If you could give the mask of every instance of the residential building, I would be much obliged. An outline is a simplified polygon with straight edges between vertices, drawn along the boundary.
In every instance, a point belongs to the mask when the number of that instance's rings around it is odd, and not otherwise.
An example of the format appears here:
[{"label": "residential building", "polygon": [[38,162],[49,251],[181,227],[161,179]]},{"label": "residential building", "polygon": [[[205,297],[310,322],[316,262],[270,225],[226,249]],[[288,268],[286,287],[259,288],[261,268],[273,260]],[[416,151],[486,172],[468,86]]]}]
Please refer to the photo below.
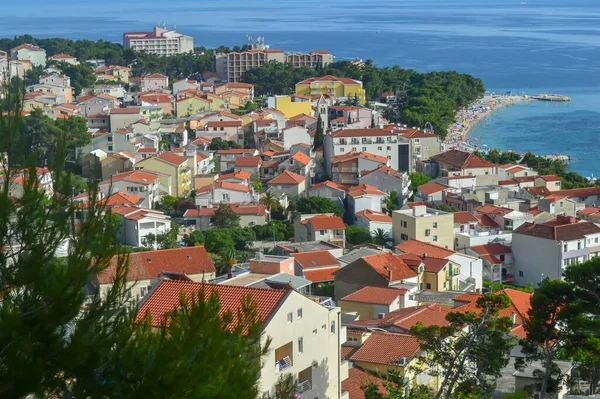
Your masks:
[{"label": "residential building", "polygon": [[397,192],[400,203],[398,205],[401,207],[412,194],[410,187],[411,183],[410,178],[407,172],[399,172],[396,170],[387,166],[382,166],[374,170],[366,172],[361,172],[358,181],[358,185],[369,185],[374,187],[378,190],[383,192],[388,196],[393,192]]},{"label": "residential building", "polygon": [[400,258],[388,252],[365,256],[343,267],[335,273],[335,298],[343,298],[353,293],[366,286],[386,288],[404,288],[410,290],[418,289],[419,279],[418,273],[410,267]]},{"label": "residential building", "polygon": [[[165,276],[185,276],[189,281],[198,282],[209,281],[215,277],[216,270],[213,263],[204,246],[189,247],[161,250],[137,252],[130,253],[128,257],[128,269],[126,277],[126,288],[128,297],[136,302],[143,299],[161,280]],[[115,255],[111,259],[108,267],[102,271],[92,279],[92,283],[99,291],[100,297],[104,299],[112,286],[122,257]]]},{"label": "residential building", "polygon": [[[371,128],[373,129],[342,129],[326,133],[324,140],[324,167],[326,171],[331,171],[332,158],[352,151],[357,152],[365,152],[385,157],[389,160],[388,166],[394,169],[399,170],[401,151],[399,150],[398,135],[387,129]],[[403,147],[407,147],[406,143]]]},{"label": "residential building", "polygon": [[399,141],[409,143],[408,152],[410,156],[408,164],[408,168],[401,168],[411,173],[416,172],[416,163],[420,160],[426,160],[440,153],[441,153],[441,141],[439,135],[415,129],[410,129],[404,128],[398,137]]},{"label": "residential building", "polygon": [[169,30],[155,25],[153,31],[147,32],[125,32],[123,35],[123,47],[126,49],[132,49],[139,52],[146,52],[152,54],[163,56],[169,56],[186,53],[192,53],[194,50],[194,41],[193,37],[184,35],[177,33],[175,29]]},{"label": "residential building", "polygon": [[290,374],[297,383],[300,398],[341,398],[340,380],[341,368],[348,365],[340,363],[340,348],[345,329],[340,324],[340,308],[333,306],[326,307],[294,290],[269,289],[175,281],[161,281],[140,307],[140,318],[149,312],[152,325],[159,328],[168,311],[178,307],[181,293],[190,298],[204,289],[205,297],[217,292],[224,311],[230,311],[234,314],[242,310],[243,298],[250,297],[257,305],[257,317],[262,323],[262,345],[270,340],[269,352],[262,362],[262,368],[257,380],[258,390],[266,396],[275,394],[279,377],[283,374]]},{"label": "residential building", "polygon": [[141,106],[157,106],[161,108],[163,115],[173,115],[172,99],[172,95],[162,92],[154,92],[150,91],[142,94],[139,96],[138,103]]},{"label": "residential building", "polygon": [[394,311],[408,307],[417,306],[415,299],[410,299],[409,290],[405,288],[387,288],[367,286],[338,300],[338,306],[340,306],[342,313],[356,312],[360,320],[366,320],[378,318]]},{"label": "residential building", "polygon": [[302,143],[310,145],[312,144],[313,140],[311,137],[307,128],[300,126],[292,126],[282,129],[281,130],[281,137],[285,149],[290,149],[293,145]]},{"label": "residential building", "polygon": [[308,66],[314,68],[322,68],[333,62],[333,56],[326,51],[312,51],[308,53],[286,54],[282,50],[269,48],[262,43],[252,44],[250,49],[246,51],[216,54],[215,59],[216,72],[229,82],[239,82],[242,76],[247,70],[259,67],[271,61],[291,63],[294,67]]},{"label": "residential building", "polygon": [[110,109],[110,129],[113,131],[126,128],[130,125],[142,119],[143,119],[141,107],[130,107],[126,108],[114,108]]},{"label": "residential building", "polygon": [[304,95],[312,97],[328,94],[338,98],[342,101],[358,98],[358,103],[363,104],[366,102],[366,96],[362,82],[354,79],[337,77],[330,75],[325,76],[309,78],[297,83],[296,86],[295,93],[299,95]]},{"label": "residential building", "polygon": [[[239,184],[222,181],[218,181],[212,185],[212,204],[225,203],[257,203],[260,195],[254,191],[253,187],[243,184]],[[198,200],[201,198],[196,198],[196,204],[204,206],[204,204],[199,204]],[[203,187],[197,190],[202,191]]]},{"label": "residential building", "polygon": [[222,172],[232,171],[234,169],[234,165],[237,158],[247,156],[253,157],[259,154],[256,149],[244,148],[240,149],[218,150],[216,153],[219,163],[219,171]]},{"label": "residential building", "polygon": [[[244,203],[239,204],[233,203],[227,203],[234,213],[240,217],[239,224],[242,227],[249,227],[257,225],[262,225],[266,224],[267,216],[267,212],[264,205]],[[187,209],[183,217],[187,225],[195,226],[195,230],[204,231],[213,226],[211,220],[214,216],[216,208],[201,208],[199,209]]]},{"label": "residential building", "polygon": [[338,204],[338,206],[343,207],[344,203],[347,193],[347,188],[331,181],[328,180],[323,182],[315,184],[309,189],[308,196],[312,196],[316,197],[327,198],[332,200]]},{"label": "residential building", "polygon": [[[420,321],[425,328],[433,325],[444,326],[448,324],[446,317],[450,312],[455,311],[451,306],[444,306],[437,304],[424,305],[402,308],[386,314],[381,318],[376,318],[364,320],[359,319],[346,323],[348,330],[348,337],[352,335],[356,336],[356,330],[362,330],[361,332],[372,330],[383,330],[389,332],[403,334],[410,336],[410,329]],[[382,347],[387,350],[387,345]]]},{"label": "residential building", "polygon": [[417,198],[414,200],[421,200],[433,205],[438,205],[444,203],[445,197],[445,193],[448,191],[449,187],[440,183],[432,182],[428,182],[417,187]]},{"label": "residential building", "polygon": [[600,203],[599,199],[600,195],[600,189],[593,187],[586,187],[584,188],[580,188],[560,190],[552,192],[554,195],[563,196],[570,198],[574,200],[580,204],[585,204],[586,207],[593,206]]},{"label": "residential building", "polygon": [[302,252],[296,252],[289,255],[293,257],[295,265],[295,274],[304,278],[312,282],[315,289],[319,284],[333,282],[334,280],[334,273],[340,268],[340,263],[328,250],[320,250],[322,251]]},{"label": "residential building", "polygon": [[500,283],[508,283],[513,282],[515,278],[514,273],[514,260],[511,248],[500,243],[490,243],[482,245],[473,246],[465,250],[466,252],[471,255],[478,257],[483,260],[483,276],[485,280]]},{"label": "residential building", "polygon": [[115,65],[111,65],[109,66],[103,66],[96,69],[94,73],[98,76],[99,75],[105,77],[110,76],[113,78],[107,80],[113,80],[119,83],[129,83],[129,78],[131,73],[131,69],[127,67],[123,66]]},{"label": "residential building", "polygon": [[442,246],[448,248],[454,248],[454,218],[452,213],[442,211],[429,208],[423,205],[419,205],[410,209],[394,211],[392,215],[393,221],[393,237],[396,244],[411,239]]},{"label": "residential building", "polygon": [[114,100],[103,96],[98,96],[86,95],[78,98],[78,103],[82,117],[100,117],[109,118],[109,114],[111,109],[118,106],[118,102],[115,98]]},{"label": "residential building", "polygon": [[244,146],[244,136],[242,128],[242,122],[238,119],[233,121],[211,121],[207,122],[203,131],[197,131],[197,134],[211,139],[220,138],[224,141],[235,141],[239,146]]},{"label": "residential building", "polygon": [[141,169],[117,174],[110,176],[98,184],[100,189],[107,194],[116,192],[120,192],[137,195],[143,199],[140,205],[140,207],[149,209],[153,207],[155,203],[159,202],[164,194],[170,195],[171,184],[164,186],[159,183],[159,175],[149,170]]},{"label": "residential building", "polygon": [[273,108],[285,114],[286,118],[290,119],[291,118],[301,114],[310,115],[312,112],[312,102],[307,102],[293,101],[292,97],[288,95],[279,95],[275,96],[267,97],[267,105],[269,108]]},{"label": "residential building", "polygon": [[392,241],[393,234],[392,225],[392,218],[386,214],[381,212],[374,211],[370,209],[362,209],[364,210],[355,213],[355,218],[354,225],[367,228],[371,233],[372,235],[377,233],[378,229],[384,231],[387,235],[389,241]]},{"label": "residential building", "polygon": [[282,173],[267,182],[269,190],[277,194],[283,194],[294,197],[304,196],[306,191],[306,177],[286,170]]},{"label": "residential building", "polygon": [[277,166],[279,173],[282,173],[287,170],[300,175],[307,177],[309,182],[311,182],[314,176],[314,169],[313,162],[312,158],[302,152],[295,152],[293,155],[279,163]]},{"label": "residential building", "polygon": [[366,209],[368,209],[377,212],[382,212],[383,202],[386,198],[386,194],[376,189],[375,187],[364,184],[348,188],[347,205],[350,221],[353,219],[353,215]]},{"label": "residential building", "polygon": [[539,199],[537,207],[539,211],[548,213],[553,216],[560,215],[570,217],[576,217],[578,212],[585,209],[585,204],[577,202],[569,197],[552,194]]},{"label": "residential building", "polygon": [[548,190],[552,192],[561,190],[561,181],[559,177],[555,175],[536,175],[534,181],[534,186],[545,186]]},{"label": "residential building", "polygon": [[477,180],[477,186],[489,185],[498,183],[498,179],[497,166],[469,152],[457,150],[451,150],[432,156],[429,160],[418,161],[416,165],[417,171],[428,175],[433,178],[440,176],[476,176]]},{"label": "residential building", "polygon": [[[171,190],[173,196],[182,197],[186,195],[191,189],[191,169],[187,158],[171,152],[164,152],[155,157],[145,159],[135,164],[135,169],[142,169],[142,168],[162,174],[170,176]],[[158,180],[165,180],[162,176]]]},{"label": "residential building", "polygon": [[10,50],[10,58],[13,60],[23,61],[27,61],[33,66],[40,66],[45,67],[47,62],[46,55],[46,51],[39,47],[29,44],[22,44]]},{"label": "residential building", "polygon": [[79,65],[79,62],[76,57],[67,54],[61,53],[62,54],[57,54],[52,56],[48,58],[49,61],[64,62],[73,65]]},{"label": "residential building", "polygon": [[114,206],[110,208],[113,215],[118,215],[121,221],[119,229],[116,236],[116,240],[122,244],[137,247],[143,246],[156,248],[156,242],[146,242],[148,234],[155,239],[156,236],[169,232],[171,228],[171,221],[169,216],[160,211],[126,205],[124,206]]},{"label": "residential building", "polygon": [[341,218],[332,214],[303,214],[294,224],[294,242],[317,241],[325,241],[343,248],[345,247],[345,225]]},{"label": "residential building", "polygon": [[82,167],[82,176],[85,177],[100,180],[106,180],[111,176],[120,173],[132,170],[135,161],[135,157],[129,154],[121,152],[112,154],[110,155],[101,150],[95,150],[83,156]]},{"label": "residential building", "polygon": [[246,83],[230,81],[226,83],[215,88],[215,95],[224,95],[227,93],[234,93],[238,96],[240,96],[241,105],[245,105],[249,101],[253,101],[254,97],[254,85]]},{"label": "residential building", "polygon": [[518,177],[524,177],[537,176],[537,172],[524,164],[507,164],[503,165],[499,165],[498,170],[499,180],[510,180],[514,179]]},{"label": "residential building", "polygon": [[555,279],[562,278],[564,270],[568,265],[587,261],[600,253],[600,227],[589,221],[578,221],[574,218],[559,216],[544,223],[534,223],[526,222],[512,232],[512,250],[514,257],[515,283],[522,286],[531,283],[536,287],[544,278]]},{"label": "residential building", "polygon": [[180,98],[176,100],[176,115],[179,117],[190,117],[202,112],[206,112],[215,110],[212,99],[205,98],[199,95],[194,95],[192,96],[187,96]]},{"label": "residential building", "polygon": [[336,183],[348,186],[357,185],[359,182],[359,178],[363,173],[367,173],[376,169],[382,166],[388,166],[389,160],[384,156],[376,155],[372,153],[364,152],[356,152],[353,150],[346,154],[334,156],[331,160],[332,167],[331,171],[332,181]]}]

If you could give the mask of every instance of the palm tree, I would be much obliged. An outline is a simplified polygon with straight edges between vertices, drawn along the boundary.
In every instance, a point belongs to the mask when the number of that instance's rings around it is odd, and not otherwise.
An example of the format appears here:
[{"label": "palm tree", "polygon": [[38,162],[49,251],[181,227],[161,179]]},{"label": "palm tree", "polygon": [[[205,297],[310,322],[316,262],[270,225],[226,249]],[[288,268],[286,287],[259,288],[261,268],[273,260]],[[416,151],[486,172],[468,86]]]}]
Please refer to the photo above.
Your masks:
[{"label": "palm tree", "polygon": [[387,246],[387,242],[389,241],[389,236],[387,232],[380,228],[378,228],[372,234],[372,238],[374,243],[379,245],[386,246]]},{"label": "palm tree", "polygon": [[232,267],[236,262],[236,254],[235,250],[229,249],[225,249],[219,256],[220,261],[219,263],[220,273],[228,273],[231,271]]},{"label": "palm tree", "polygon": [[271,192],[270,191],[266,191],[262,196],[260,199],[259,203],[264,206],[267,209],[268,213],[268,220],[270,223],[271,219],[271,212],[272,208],[276,206],[279,202],[275,195]]}]

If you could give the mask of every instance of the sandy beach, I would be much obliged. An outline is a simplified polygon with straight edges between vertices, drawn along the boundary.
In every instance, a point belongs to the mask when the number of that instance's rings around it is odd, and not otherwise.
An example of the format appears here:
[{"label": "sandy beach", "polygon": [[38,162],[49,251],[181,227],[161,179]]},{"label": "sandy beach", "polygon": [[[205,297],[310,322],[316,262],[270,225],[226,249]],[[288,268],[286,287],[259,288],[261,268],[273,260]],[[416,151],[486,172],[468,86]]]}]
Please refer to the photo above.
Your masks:
[{"label": "sandy beach", "polygon": [[448,129],[448,133],[444,141],[445,150],[454,149],[459,149],[467,151],[473,151],[480,148],[480,143],[470,142],[467,137],[470,130],[486,117],[498,109],[520,102],[532,100],[529,96],[517,95],[487,95],[482,98],[475,101],[465,108],[457,112],[455,121]]}]

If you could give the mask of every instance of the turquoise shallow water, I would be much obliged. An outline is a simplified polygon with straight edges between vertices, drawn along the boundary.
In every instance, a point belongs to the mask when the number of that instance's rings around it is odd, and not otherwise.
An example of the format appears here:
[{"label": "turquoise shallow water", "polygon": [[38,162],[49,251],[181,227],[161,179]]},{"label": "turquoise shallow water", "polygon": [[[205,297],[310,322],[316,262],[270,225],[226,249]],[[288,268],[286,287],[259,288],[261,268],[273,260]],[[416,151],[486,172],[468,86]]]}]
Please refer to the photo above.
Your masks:
[{"label": "turquoise shallow water", "polygon": [[29,33],[35,36],[98,39],[121,42],[123,31],[146,30],[162,20],[169,26],[176,25],[178,31],[194,36],[196,44],[211,48],[222,44],[231,46],[244,43],[246,34],[266,37],[266,44],[289,51],[327,49],[339,59],[370,58],[380,65],[398,65],[420,71],[455,70],[480,77],[488,88],[503,91],[536,93],[545,92],[565,94],[574,98],[570,104],[523,104],[499,111],[471,133],[492,147],[545,154],[560,152],[573,156],[572,169],[583,174],[600,173],[600,156],[596,156],[600,120],[600,0],[529,0],[523,5],[520,0],[330,0],[264,0],[260,2],[244,0],[228,0],[218,3],[209,3],[196,0],[180,0],[165,5],[164,0],[145,0],[142,8],[137,0],[105,0],[101,3],[76,0],[31,0],[27,2],[0,1],[0,38]]}]

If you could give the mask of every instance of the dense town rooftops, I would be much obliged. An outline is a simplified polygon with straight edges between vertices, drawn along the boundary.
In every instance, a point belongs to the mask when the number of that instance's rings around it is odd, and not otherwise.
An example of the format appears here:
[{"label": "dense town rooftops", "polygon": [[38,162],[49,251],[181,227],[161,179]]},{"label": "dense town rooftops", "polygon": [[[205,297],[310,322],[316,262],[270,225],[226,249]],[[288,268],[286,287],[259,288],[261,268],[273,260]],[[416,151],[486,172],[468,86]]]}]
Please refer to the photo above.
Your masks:
[{"label": "dense town rooftops", "polygon": [[357,218],[359,217],[371,222],[388,223],[392,223],[392,218],[388,215],[384,213],[370,210],[371,209],[366,209],[356,213],[355,215]]},{"label": "dense town rooftops", "polygon": [[320,214],[303,220],[300,222],[305,225],[310,224],[314,230],[344,229],[346,227],[342,219],[338,216],[329,216],[324,214]]},{"label": "dense town rooftops", "polygon": [[458,211],[460,212],[455,212],[453,213],[454,219],[454,223],[462,224],[477,223],[480,221],[470,212],[464,211]]},{"label": "dense town rooftops", "polygon": [[309,191],[313,191],[320,188],[324,187],[328,187],[339,191],[347,192],[347,190],[345,187],[330,181],[329,180],[313,185],[309,190]]},{"label": "dense town rooftops", "polygon": [[297,185],[305,181],[305,177],[287,170],[267,182],[270,185]]},{"label": "dense town rooftops", "polygon": [[375,187],[367,184],[360,185],[354,186],[348,189],[348,194],[352,197],[359,197],[365,195],[371,195],[386,196],[386,194]]},{"label": "dense town rooftops", "polygon": [[253,156],[251,157],[239,157],[235,159],[234,166],[237,167],[258,167],[260,164],[261,160],[259,156]]},{"label": "dense town rooftops", "polygon": [[389,130],[377,128],[360,128],[358,129],[343,129],[337,130],[331,133],[332,138],[360,137],[385,136],[397,136],[397,134],[393,133]]},{"label": "dense town rooftops", "polygon": [[306,269],[309,268],[323,267],[334,266],[339,266],[339,262],[329,251],[325,250],[320,251],[306,252],[296,252],[291,254],[291,255],[299,265]]},{"label": "dense town rooftops", "polygon": [[206,123],[207,128],[214,127],[241,127],[243,123],[239,120],[236,120],[232,121],[210,121]]},{"label": "dense town rooftops", "polygon": [[222,189],[235,191],[242,192],[250,192],[250,187],[246,185],[222,181],[220,181],[213,184],[213,189]]},{"label": "dense town rooftops", "polygon": [[143,170],[138,170],[134,171],[130,171],[117,174],[112,176],[108,179],[101,182],[100,184],[121,181],[121,180],[145,185],[150,184],[158,179],[158,175],[152,173],[148,173]]},{"label": "dense town rooftops", "polygon": [[407,361],[417,355],[420,351],[420,347],[416,338],[407,334],[400,334],[384,332],[373,332],[367,339],[358,351],[353,354],[350,359],[354,362],[362,362],[386,365],[393,363],[399,363],[403,357]]},{"label": "dense town rooftops", "polygon": [[362,259],[366,264],[388,281],[396,281],[418,276],[403,260],[389,252],[383,253],[365,256]]},{"label": "dense town rooftops", "polygon": [[332,163],[335,164],[342,162],[344,162],[355,159],[362,158],[376,161],[385,164],[389,161],[385,156],[382,156],[366,152],[358,152],[352,151],[348,153],[335,156],[332,159]]},{"label": "dense town rooftops", "polygon": [[544,223],[532,223],[526,222],[513,231],[514,234],[518,234],[559,241],[568,241],[582,239],[587,235],[600,233],[600,227],[589,221],[578,221],[574,218],[559,216]]},{"label": "dense town rooftops", "polygon": [[348,327],[369,328],[386,328],[394,326],[404,330],[409,331],[411,327],[420,321],[426,327],[434,325],[442,326],[447,325],[446,315],[456,309],[436,304],[417,306],[404,308],[388,313],[381,319],[364,320],[352,321]]},{"label": "dense town rooftops", "polygon": [[187,162],[187,158],[179,155],[172,152],[166,152],[159,154],[157,157],[162,160],[168,163],[175,165],[180,165],[186,162]]},{"label": "dense town rooftops", "polygon": [[410,253],[418,255],[422,257],[425,255],[440,258],[446,258],[456,253],[455,251],[439,246],[433,244],[427,243],[420,241],[411,239],[403,242],[395,246],[395,250],[396,249],[403,253]]},{"label": "dense town rooftops", "polygon": [[[253,215],[264,216],[266,212],[266,208],[262,205],[250,204],[244,204],[230,203],[225,205],[231,208],[233,212],[239,215]],[[184,217],[211,217],[215,215],[216,208],[201,208],[199,209],[189,209],[185,211]]]},{"label": "dense town rooftops", "polygon": [[426,183],[421,185],[417,187],[419,191],[426,195],[431,195],[440,192],[446,191],[450,187],[440,183],[434,182],[429,182],[431,183]]},{"label": "dense town rooftops", "polygon": [[121,114],[138,114],[141,112],[141,108],[137,107],[129,107],[127,108],[114,108],[110,109],[110,114],[116,114],[114,115]]},{"label": "dense town rooftops", "polygon": [[457,169],[480,168],[485,168],[494,167],[495,165],[471,153],[458,150],[451,150],[432,156],[431,159],[439,163],[445,164]]},{"label": "dense town rooftops", "polygon": [[482,258],[492,264],[501,264],[503,263],[498,256],[512,253],[511,249],[503,244],[497,243],[488,243],[488,244],[473,246],[470,249],[476,253]]}]

